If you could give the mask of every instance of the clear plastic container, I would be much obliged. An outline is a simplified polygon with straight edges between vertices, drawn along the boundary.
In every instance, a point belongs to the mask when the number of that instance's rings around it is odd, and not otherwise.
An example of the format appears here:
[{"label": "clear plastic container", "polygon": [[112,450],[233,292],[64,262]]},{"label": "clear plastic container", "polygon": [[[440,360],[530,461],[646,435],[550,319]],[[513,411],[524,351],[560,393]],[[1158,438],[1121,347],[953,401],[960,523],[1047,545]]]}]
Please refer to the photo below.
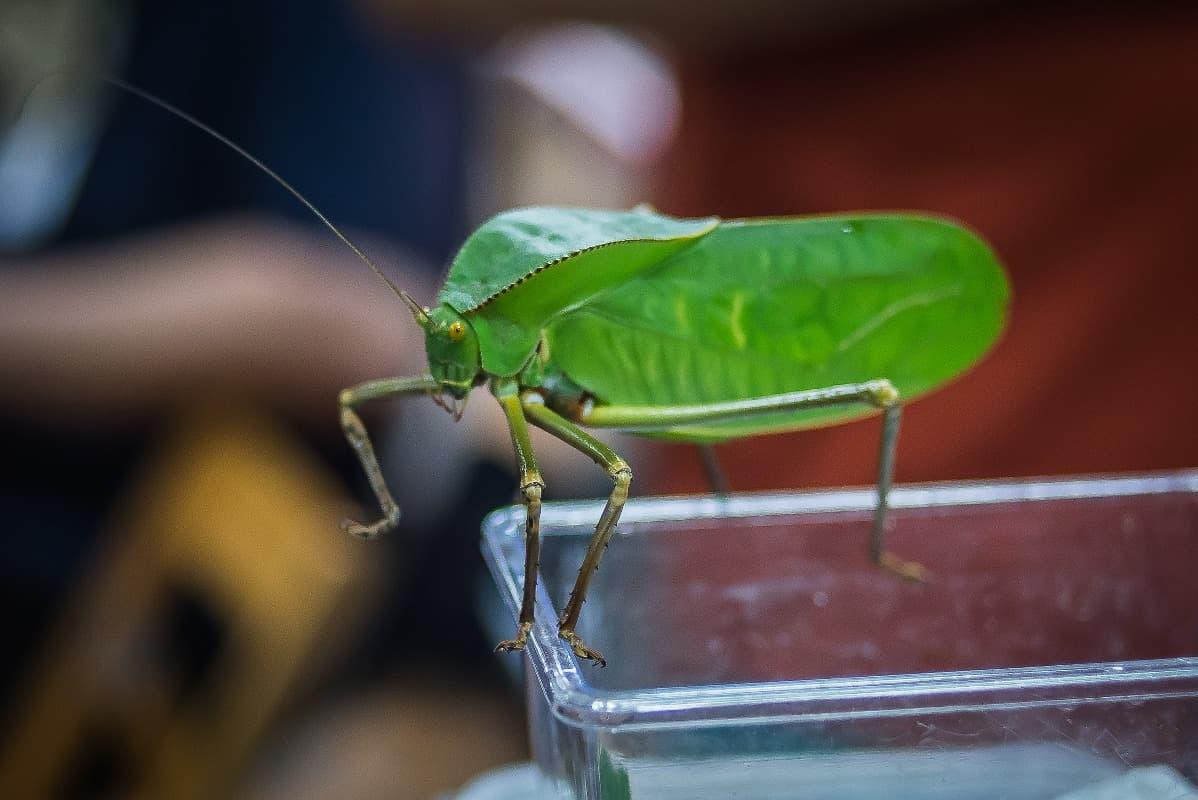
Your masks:
[{"label": "clear plastic container", "polygon": [[[1198,472],[1140,477],[899,487],[893,495],[890,549],[929,567],[936,577],[927,584],[906,583],[868,565],[866,554],[873,490],[635,500],[629,503],[584,609],[579,633],[609,659],[606,669],[580,662],[556,637],[555,624],[600,511],[599,503],[546,504],[541,586],[526,663],[528,712],[534,758],[544,779],[545,798],[749,798],[957,800],[1056,798],[1145,766],[1183,786],[1198,779]],[[523,510],[517,507],[494,512],[484,524],[484,553],[514,623],[523,575]]]}]

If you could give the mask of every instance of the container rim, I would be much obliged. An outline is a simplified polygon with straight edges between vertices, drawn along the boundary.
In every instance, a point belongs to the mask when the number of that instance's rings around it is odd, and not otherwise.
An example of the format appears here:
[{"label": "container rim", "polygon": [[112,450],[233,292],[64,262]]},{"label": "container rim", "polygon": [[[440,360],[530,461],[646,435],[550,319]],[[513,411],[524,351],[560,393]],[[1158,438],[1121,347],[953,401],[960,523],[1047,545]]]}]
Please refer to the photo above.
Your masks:
[{"label": "container rim", "polygon": [[[981,708],[996,710],[1039,706],[1198,697],[1198,657],[795,680],[606,691],[591,684],[575,655],[556,635],[556,615],[546,591],[538,585],[536,617],[525,655],[554,715],[567,724],[613,730],[652,729],[786,721],[925,715]],[[890,506],[895,509],[1116,497],[1198,492],[1198,469],[1164,473],[898,485],[892,490]],[[621,526],[689,520],[698,515],[712,519],[872,511],[875,495],[872,487],[783,493],[738,493],[723,497],[670,496],[629,499],[621,519]],[[510,506],[490,513],[483,522],[482,551],[514,621],[518,614],[523,573],[523,506]],[[603,501],[546,502],[541,512],[542,529],[592,527],[603,507]],[[617,535],[637,535],[626,530]]]}]

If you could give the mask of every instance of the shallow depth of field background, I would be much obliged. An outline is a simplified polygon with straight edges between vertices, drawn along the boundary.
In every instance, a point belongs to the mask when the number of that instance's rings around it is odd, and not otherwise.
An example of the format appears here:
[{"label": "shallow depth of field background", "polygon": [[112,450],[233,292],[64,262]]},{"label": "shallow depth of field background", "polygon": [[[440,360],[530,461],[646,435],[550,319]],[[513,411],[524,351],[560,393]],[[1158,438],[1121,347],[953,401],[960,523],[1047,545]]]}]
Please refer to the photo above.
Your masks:
[{"label": "shallow depth of field background", "polygon": [[[367,545],[339,534],[340,517],[372,518],[378,510],[337,427],[336,391],[350,383],[422,369],[421,336],[389,291],[282,189],[218,143],[151,106],[86,78],[110,72],[161,96],[230,136],[297,186],[420,300],[429,303],[458,242],[492,212],[534,202],[625,208],[647,200],[668,214],[741,216],[916,208],[959,218],[991,241],[1009,269],[1015,293],[1007,335],[978,369],[907,410],[896,469],[900,482],[1167,469],[1195,464],[1194,222],[1198,217],[1198,13],[1184,5],[954,2],[692,4],[366,1],[117,3],[0,1],[0,548],[0,797],[434,797],[492,766],[526,758],[516,657],[494,657],[481,621],[496,603],[477,552],[478,525],[485,511],[512,501],[516,478],[508,437],[493,403],[480,391],[458,426],[429,402],[377,403],[367,417],[405,517],[397,534]],[[868,483],[876,453],[877,420],[719,447],[734,489],[778,489]],[[634,493],[704,491],[704,476],[695,450],[616,439],[635,469]],[[580,455],[538,437],[548,499],[606,494],[608,480]]]}]

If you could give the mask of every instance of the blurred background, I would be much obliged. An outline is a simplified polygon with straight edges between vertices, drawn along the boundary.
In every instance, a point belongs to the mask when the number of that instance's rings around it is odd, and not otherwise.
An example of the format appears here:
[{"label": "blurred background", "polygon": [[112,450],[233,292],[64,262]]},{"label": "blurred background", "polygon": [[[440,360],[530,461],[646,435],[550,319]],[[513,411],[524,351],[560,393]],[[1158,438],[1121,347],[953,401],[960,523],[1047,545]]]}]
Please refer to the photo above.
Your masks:
[{"label": "blurred background", "polygon": [[[434,797],[492,766],[527,757],[514,657],[496,658],[481,620],[497,609],[477,551],[478,524],[486,511],[512,501],[517,476],[500,414],[480,397],[458,426],[430,403],[378,404],[367,416],[405,517],[397,534],[366,545],[338,533],[340,516],[376,513],[362,476],[337,427],[335,392],[358,381],[422,370],[422,338],[387,289],[280,187],[217,142],[140,100],[76,76],[110,72],[159,95],[231,137],[298,187],[419,299],[429,303],[458,242],[492,212],[532,202],[628,208],[646,199],[668,214],[738,216],[917,208],[960,218],[992,241],[1011,272],[1015,299],[1006,338],[976,370],[907,411],[897,466],[901,482],[1192,467],[1196,447],[1193,224],[1198,215],[1198,14],[1190,4],[1020,3],[919,0],[714,3],[364,0],[140,3],[90,0],[0,0],[0,626],[0,797]],[[868,483],[875,459],[876,421],[719,447],[734,490]],[[705,491],[704,473],[695,450],[619,440],[637,475],[633,493]],[[609,481],[583,459],[538,437],[548,498],[605,495]]]}]

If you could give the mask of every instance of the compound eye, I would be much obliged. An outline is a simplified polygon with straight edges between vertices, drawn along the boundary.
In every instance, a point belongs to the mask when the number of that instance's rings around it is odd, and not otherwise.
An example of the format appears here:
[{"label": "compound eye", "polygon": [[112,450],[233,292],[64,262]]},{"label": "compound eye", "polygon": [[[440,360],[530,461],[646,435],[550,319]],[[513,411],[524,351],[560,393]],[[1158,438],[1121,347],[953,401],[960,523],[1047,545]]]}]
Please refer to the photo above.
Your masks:
[{"label": "compound eye", "polygon": [[448,327],[448,335],[451,340],[455,342],[461,342],[465,337],[465,325],[460,321],[453,321]]}]

